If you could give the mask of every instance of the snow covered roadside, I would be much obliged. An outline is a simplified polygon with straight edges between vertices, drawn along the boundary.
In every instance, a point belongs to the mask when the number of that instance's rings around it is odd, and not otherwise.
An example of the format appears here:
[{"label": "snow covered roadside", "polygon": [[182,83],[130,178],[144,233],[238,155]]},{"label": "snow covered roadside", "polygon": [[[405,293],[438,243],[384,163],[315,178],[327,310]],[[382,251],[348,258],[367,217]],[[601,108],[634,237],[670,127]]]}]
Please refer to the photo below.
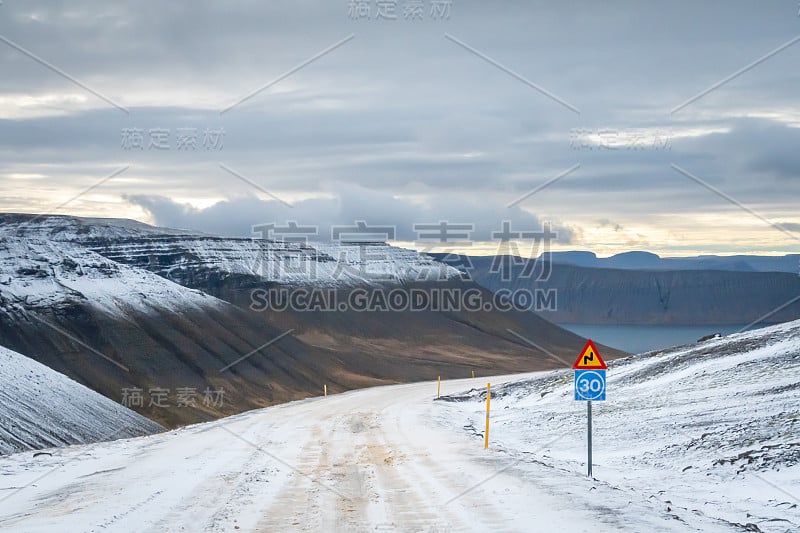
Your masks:
[{"label": "snow covered roadside", "polygon": [[149,434],[164,430],[161,426],[31,359],[0,346],[0,455],[20,451],[83,443]]},{"label": "snow covered roadside", "polygon": [[[800,490],[797,454],[798,384],[800,321],[663,353],[632,357],[611,365],[607,403],[595,403],[595,478],[585,476],[585,404],[572,401],[571,372],[565,371],[442,382],[443,400],[435,401],[436,382],[370,388],[280,405],[152,436],[53,450],[52,456],[34,458],[30,451],[0,458],[0,530],[15,532],[82,531],[209,531],[306,531],[451,533],[459,531],[568,532],[631,531],[796,531],[800,520],[796,495]],[[494,386],[490,450],[483,450],[483,387],[488,379]]]},{"label": "snow covered roadside", "polygon": [[[572,371],[557,371],[492,389],[491,448],[500,449],[513,469],[522,469],[579,504],[606,507],[615,514],[626,514],[635,502],[647,502],[667,525],[671,521],[678,529],[772,531],[780,532],[800,530],[800,322],[793,322],[682,348],[619,360],[609,365],[607,402],[593,402],[594,480],[589,486],[581,479],[586,473],[586,404],[573,400]],[[485,390],[480,389],[448,397],[450,406],[440,420],[477,435],[483,433]]]},{"label": "snow covered roadside", "polygon": [[[655,504],[637,500],[621,511],[570,498],[568,492],[554,489],[566,476],[552,468],[537,473],[526,467],[505,469],[506,453],[483,449],[481,441],[452,426],[445,416],[452,406],[434,399],[436,382],[366,389],[286,404],[153,436],[55,450],[52,457],[34,458],[29,451],[0,459],[0,530],[16,532],[81,531],[85,532],[180,531],[234,532],[239,531],[293,531],[454,533],[464,531],[533,532],[558,530],[562,532],[630,531],[681,531],[683,525],[659,517]],[[478,385],[481,379],[443,382],[443,392],[453,392]],[[592,482],[574,473],[570,487],[593,497]]]}]

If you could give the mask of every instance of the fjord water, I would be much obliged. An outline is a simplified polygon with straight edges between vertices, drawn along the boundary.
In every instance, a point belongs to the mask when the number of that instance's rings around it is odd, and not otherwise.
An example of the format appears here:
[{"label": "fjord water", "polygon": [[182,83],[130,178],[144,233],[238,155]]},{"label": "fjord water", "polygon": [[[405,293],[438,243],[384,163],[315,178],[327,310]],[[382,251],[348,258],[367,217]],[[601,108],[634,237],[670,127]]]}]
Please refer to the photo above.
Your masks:
[{"label": "fjord water", "polygon": [[666,325],[604,325],[582,324],[558,324],[566,329],[584,337],[593,339],[594,341],[631,353],[640,353],[653,350],[658,350],[695,342],[702,337],[716,333],[724,335],[763,327],[767,324],[754,325],[749,327],[745,324],[739,325],[714,325],[692,326]]}]

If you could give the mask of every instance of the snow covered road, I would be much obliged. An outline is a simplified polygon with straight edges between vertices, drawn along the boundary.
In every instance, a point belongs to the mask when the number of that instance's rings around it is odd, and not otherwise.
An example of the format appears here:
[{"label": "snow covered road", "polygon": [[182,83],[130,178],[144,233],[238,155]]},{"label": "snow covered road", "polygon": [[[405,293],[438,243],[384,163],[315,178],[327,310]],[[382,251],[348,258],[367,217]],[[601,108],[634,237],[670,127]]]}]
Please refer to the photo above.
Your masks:
[{"label": "snow covered road", "polygon": [[[155,436],[53,450],[53,456],[34,457],[31,451],[0,459],[0,530],[7,531],[368,531],[546,531],[558,524],[561,531],[590,531],[598,516],[607,524],[615,521],[610,509],[596,505],[586,509],[555,491],[552,483],[541,484],[535,472],[508,460],[508,455],[482,448],[482,439],[452,427],[453,406],[434,400],[436,383],[422,383],[369,389],[278,406]],[[485,379],[443,382],[443,394],[485,384]],[[576,472],[569,481],[588,492],[594,484]]]},{"label": "snow covered road", "polygon": [[[0,531],[26,532],[321,531],[365,532],[548,531],[571,532],[640,531],[795,531],[800,519],[797,413],[797,371],[800,360],[800,321],[666,352],[620,360],[611,365],[609,386],[614,398],[596,407],[595,480],[585,477],[585,406],[572,399],[571,372],[564,371],[442,382],[442,394],[452,396],[435,402],[436,382],[373,388],[290,403],[148,437],[50,450],[51,456],[25,452],[0,458]],[[493,384],[493,420],[489,450],[483,450],[483,393],[487,379]]]}]

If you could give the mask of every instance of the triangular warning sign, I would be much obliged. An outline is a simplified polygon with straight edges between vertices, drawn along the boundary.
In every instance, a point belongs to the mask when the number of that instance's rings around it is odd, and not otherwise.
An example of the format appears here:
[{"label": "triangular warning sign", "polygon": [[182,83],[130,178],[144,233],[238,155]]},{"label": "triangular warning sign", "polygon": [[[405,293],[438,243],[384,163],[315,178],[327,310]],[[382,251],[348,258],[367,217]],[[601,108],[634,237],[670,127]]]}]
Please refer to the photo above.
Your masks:
[{"label": "triangular warning sign", "polygon": [[596,347],[591,339],[589,339],[581,352],[580,356],[575,361],[572,368],[576,370],[589,369],[607,369],[607,366]]}]

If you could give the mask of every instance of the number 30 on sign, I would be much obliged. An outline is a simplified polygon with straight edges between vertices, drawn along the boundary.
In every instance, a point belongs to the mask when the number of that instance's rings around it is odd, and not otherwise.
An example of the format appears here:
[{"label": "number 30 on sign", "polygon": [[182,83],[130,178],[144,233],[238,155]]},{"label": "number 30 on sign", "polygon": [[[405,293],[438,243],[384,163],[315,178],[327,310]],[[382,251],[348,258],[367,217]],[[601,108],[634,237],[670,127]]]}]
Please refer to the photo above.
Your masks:
[{"label": "number 30 on sign", "polygon": [[604,401],[606,398],[606,372],[607,366],[593,342],[588,340],[583,350],[573,365],[574,373],[574,393],[576,401]]},{"label": "number 30 on sign", "polygon": [[575,401],[606,401],[606,370],[578,370],[574,372],[574,379]]}]

